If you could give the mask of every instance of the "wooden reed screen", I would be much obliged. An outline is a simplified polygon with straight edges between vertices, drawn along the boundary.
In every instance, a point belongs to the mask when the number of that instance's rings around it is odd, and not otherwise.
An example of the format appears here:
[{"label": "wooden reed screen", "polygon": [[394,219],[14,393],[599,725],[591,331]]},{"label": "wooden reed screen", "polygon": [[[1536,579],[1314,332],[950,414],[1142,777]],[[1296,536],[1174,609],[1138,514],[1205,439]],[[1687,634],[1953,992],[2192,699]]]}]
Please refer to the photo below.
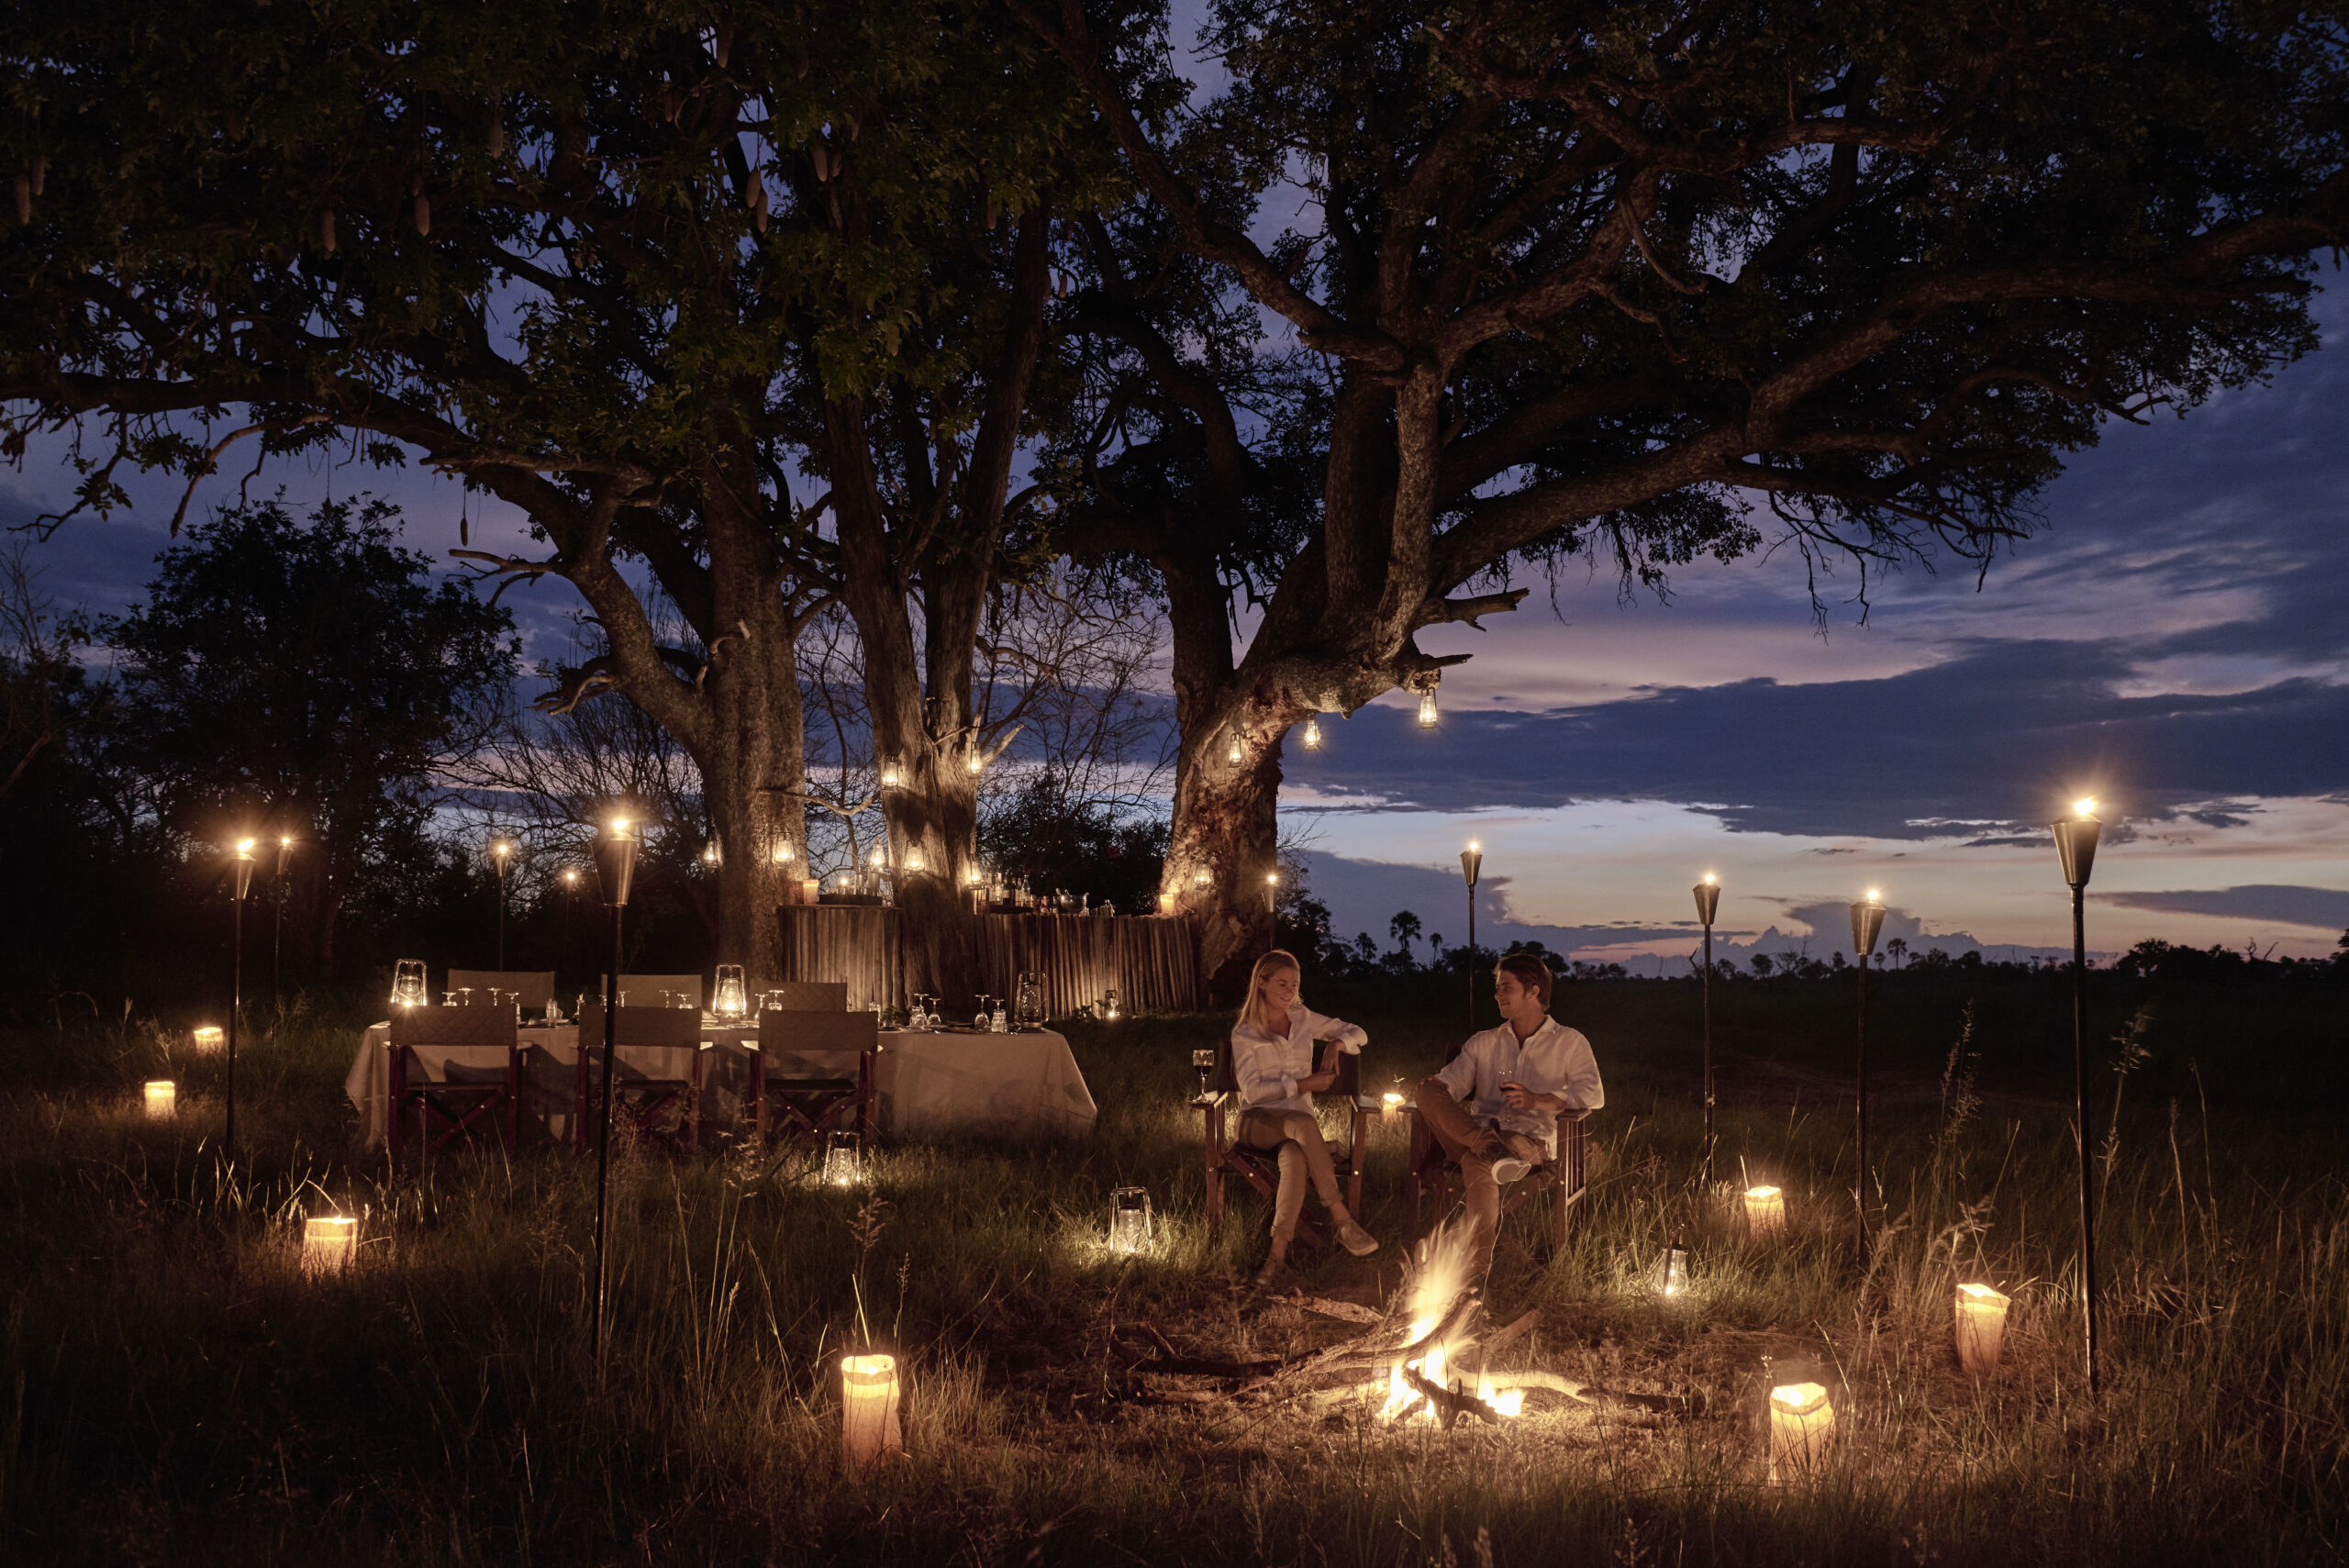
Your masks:
[{"label": "wooden reed screen", "polygon": [[[1022,914],[962,917],[975,919],[982,983],[988,993],[1011,1000],[1019,973],[1045,974],[1046,1011],[1057,1018],[1097,1005],[1115,987],[1126,1011],[1197,1011],[1200,1005],[1195,929],[1186,917],[1101,917]],[[928,977],[908,975],[899,940],[899,912],[894,908],[843,906],[787,906],[780,908],[785,980],[845,983],[851,1009],[903,1005],[907,988],[929,989]],[[951,997],[948,1006],[969,1006],[974,998]]]}]

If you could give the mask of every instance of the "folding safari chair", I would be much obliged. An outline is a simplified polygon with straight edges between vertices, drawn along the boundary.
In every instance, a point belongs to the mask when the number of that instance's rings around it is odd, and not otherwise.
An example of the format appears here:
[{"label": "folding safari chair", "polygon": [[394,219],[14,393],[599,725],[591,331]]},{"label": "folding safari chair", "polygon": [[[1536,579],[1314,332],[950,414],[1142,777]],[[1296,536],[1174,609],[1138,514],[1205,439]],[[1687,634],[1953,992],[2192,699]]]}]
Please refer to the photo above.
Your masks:
[{"label": "folding safari chair", "polygon": [[[1547,1234],[1536,1241],[1536,1256],[1544,1262],[1565,1244],[1575,1208],[1586,1195],[1586,1141],[1584,1122],[1588,1111],[1562,1113],[1557,1121],[1557,1157],[1534,1167],[1524,1178],[1503,1190],[1502,1218],[1504,1221],[1537,1196],[1547,1194],[1553,1196]],[[1409,1140],[1406,1173],[1407,1242],[1416,1242],[1419,1236],[1423,1205],[1431,1197],[1452,1197],[1464,1189],[1457,1166],[1451,1163],[1442,1144],[1415,1105],[1409,1108]]]},{"label": "folding safari chair", "polygon": [[[1210,1244],[1219,1238],[1224,1203],[1224,1173],[1230,1171],[1248,1182],[1270,1204],[1276,1195],[1278,1183],[1277,1151],[1259,1151],[1238,1142],[1239,1087],[1228,1037],[1217,1047],[1217,1060],[1208,1090],[1192,1102],[1203,1115],[1203,1147],[1206,1182],[1206,1214]],[[1316,1096],[1318,1104],[1329,1099],[1341,1099],[1349,1110],[1350,1142],[1341,1158],[1348,1172],[1348,1208],[1359,1217],[1364,1162],[1372,1102],[1360,1093],[1360,1054],[1350,1050],[1340,1055],[1337,1077],[1330,1090]],[[1298,1237],[1311,1246],[1320,1245],[1319,1221],[1308,1212],[1300,1216]]]},{"label": "folding safari chair", "polygon": [[437,1151],[468,1132],[485,1129],[495,1132],[509,1149],[515,1145],[520,1071],[516,1017],[504,1008],[417,1006],[393,1008],[386,1048],[389,1104],[386,1140],[389,1153],[396,1161],[402,1145],[405,1111],[411,1101],[418,1107],[418,1127],[428,1152]]},{"label": "folding safari chair", "polygon": [[[685,1141],[688,1151],[697,1152],[706,1053],[700,1050],[701,1020],[698,1009],[630,1006],[618,1008],[616,1026],[618,1058],[612,1078],[615,1116],[626,1115],[640,1130],[651,1131],[657,1119],[672,1104],[681,1106]],[[605,1010],[600,1003],[590,1001],[583,1010],[578,1025],[574,1096],[574,1147],[583,1154],[596,1145],[589,1129],[596,1122],[606,1033]]]},{"label": "folding safari chair", "polygon": [[768,1008],[758,1013],[758,1060],[752,1069],[750,1091],[754,1125],[761,1139],[781,1138],[819,1148],[845,1115],[863,1145],[873,1140],[878,1042],[877,1021],[870,1011],[797,1010]]}]

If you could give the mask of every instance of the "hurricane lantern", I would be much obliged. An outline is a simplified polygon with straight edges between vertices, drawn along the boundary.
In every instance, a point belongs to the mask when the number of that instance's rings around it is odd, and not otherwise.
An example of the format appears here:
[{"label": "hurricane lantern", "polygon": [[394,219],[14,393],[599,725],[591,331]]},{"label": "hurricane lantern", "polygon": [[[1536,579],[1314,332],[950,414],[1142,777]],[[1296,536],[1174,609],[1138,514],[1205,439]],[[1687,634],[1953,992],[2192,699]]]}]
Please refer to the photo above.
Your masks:
[{"label": "hurricane lantern", "polygon": [[841,1362],[842,1393],[842,1459],[845,1469],[853,1477],[887,1457],[902,1454],[903,1443],[898,1414],[899,1386],[895,1356],[885,1354],[846,1355]]},{"label": "hurricane lantern", "polygon": [[1417,725],[1423,729],[1431,729],[1438,727],[1441,718],[1435,684],[1431,682],[1419,690],[1417,714]]},{"label": "hurricane lantern", "polygon": [[749,1011],[749,1006],[743,967],[740,965],[722,964],[716,966],[712,1012],[725,1018],[738,1019]]},{"label": "hurricane lantern", "polygon": [[1317,716],[1308,716],[1304,728],[1302,741],[1305,751],[1319,751],[1322,745],[1322,738]]},{"label": "hurricane lantern", "polygon": [[852,1186],[862,1182],[862,1145],[857,1133],[852,1130],[835,1130],[829,1134],[821,1179],[827,1185]]},{"label": "hurricane lantern", "polygon": [[1966,1283],[1957,1285],[1954,1306],[1956,1346],[1963,1369],[1970,1374],[1982,1375],[1998,1370],[2003,1332],[2011,1298],[1987,1284]]},{"label": "hurricane lantern", "polygon": [[1111,1194],[1108,1246],[1113,1252],[1130,1255],[1148,1251],[1153,1239],[1151,1203],[1147,1189],[1137,1184],[1115,1188]]},{"label": "hurricane lantern", "polygon": [[1241,765],[1245,760],[1245,753],[1241,739],[1235,733],[1230,739],[1227,748],[1227,761],[1230,765],[1236,766]]},{"label": "hurricane lantern", "polygon": [[1650,1285],[1653,1293],[1667,1299],[1676,1298],[1685,1295],[1687,1291],[1689,1253],[1682,1239],[1676,1238],[1667,1246],[1650,1273]]}]

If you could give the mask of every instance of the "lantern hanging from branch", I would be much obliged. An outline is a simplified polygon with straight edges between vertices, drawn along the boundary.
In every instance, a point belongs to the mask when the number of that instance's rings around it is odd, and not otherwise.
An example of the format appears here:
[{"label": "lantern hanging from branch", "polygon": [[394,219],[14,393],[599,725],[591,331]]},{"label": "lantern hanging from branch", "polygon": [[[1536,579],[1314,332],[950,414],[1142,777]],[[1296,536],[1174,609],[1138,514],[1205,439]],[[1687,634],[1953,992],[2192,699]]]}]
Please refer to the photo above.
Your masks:
[{"label": "lantern hanging from branch", "polygon": [[1227,762],[1233,766],[1240,766],[1245,762],[1245,752],[1241,738],[1235,733],[1230,739],[1227,748]]},{"label": "lantern hanging from branch", "polygon": [[146,1118],[150,1120],[169,1120],[176,1115],[176,1084],[171,1080],[150,1080],[143,1084],[143,1102]]},{"label": "lantern hanging from branch", "polygon": [[862,1180],[861,1144],[857,1133],[848,1130],[835,1130],[829,1135],[823,1171],[823,1179],[826,1184],[842,1186],[855,1185]]},{"label": "lantern hanging from branch", "polygon": [[1148,1191],[1138,1184],[1116,1188],[1111,1195],[1108,1245],[1113,1252],[1130,1255],[1147,1251],[1152,1240],[1152,1210]]},{"label": "lantern hanging from branch", "polygon": [[1317,717],[1309,716],[1305,724],[1302,740],[1302,744],[1307,751],[1317,751],[1321,749],[1322,738]]},{"label": "lantern hanging from branch", "polygon": [[853,1477],[887,1457],[902,1454],[903,1445],[898,1414],[899,1388],[895,1356],[884,1354],[848,1355],[842,1358],[842,1457],[845,1469]]},{"label": "lantern hanging from branch", "polygon": [[300,1262],[301,1272],[306,1276],[316,1277],[338,1273],[347,1269],[354,1260],[358,1233],[358,1220],[355,1217],[329,1216],[306,1218]]},{"label": "lantern hanging from branch", "polygon": [[1835,1435],[1835,1413],[1826,1387],[1817,1383],[1806,1382],[1773,1387],[1768,1400],[1770,1471],[1772,1481],[1784,1483],[1821,1462]]},{"label": "lantern hanging from branch", "polygon": [[796,857],[796,848],[788,838],[778,837],[774,843],[772,852],[773,862],[779,866],[787,866],[793,863]]},{"label": "lantern hanging from branch", "polygon": [[1994,1371],[1998,1367],[2004,1326],[2011,1298],[1984,1284],[1967,1283],[1957,1285],[1954,1307],[1956,1345],[1964,1371],[1978,1376]]},{"label": "lantern hanging from branch", "polygon": [[1756,1186],[1746,1191],[1743,1197],[1750,1235],[1755,1241],[1783,1236],[1787,1224],[1787,1213],[1783,1192],[1776,1186]]}]

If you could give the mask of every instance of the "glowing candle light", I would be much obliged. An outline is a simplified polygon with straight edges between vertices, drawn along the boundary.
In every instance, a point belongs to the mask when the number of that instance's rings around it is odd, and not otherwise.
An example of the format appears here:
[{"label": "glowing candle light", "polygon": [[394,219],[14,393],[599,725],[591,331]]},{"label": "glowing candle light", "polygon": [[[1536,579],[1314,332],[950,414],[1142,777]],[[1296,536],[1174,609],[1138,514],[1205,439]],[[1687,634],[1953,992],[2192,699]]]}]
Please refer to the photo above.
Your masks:
[{"label": "glowing candle light", "polygon": [[306,1218],[300,1262],[301,1272],[306,1276],[317,1277],[342,1272],[354,1261],[358,1233],[358,1219],[352,1217],[333,1216]]},{"label": "glowing candle light", "polygon": [[712,1011],[721,1017],[739,1018],[749,1011],[743,966],[720,964],[716,969]]},{"label": "glowing candle light", "polygon": [[1773,1387],[1769,1397],[1771,1478],[1781,1483],[1816,1465],[1824,1457],[1836,1431],[1834,1409],[1825,1386],[1808,1382]]},{"label": "glowing candle light", "polygon": [[788,839],[777,839],[774,843],[772,853],[773,862],[777,865],[789,865],[796,859],[796,848]]},{"label": "glowing candle light", "polygon": [[1176,899],[1174,894],[1163,891],[1157,896],[1157,906],[1159,915],[1163,917],[1173,917],[1176,912]]},{"label": "glowing candle light", "polygon": [[1967,1373],[1979,1375],[1995,1371],[1998,1364],[2004,1326],[2010,1298],[1985,1284],[1959,1284],[1955,1296],[1955,1338],[1961,1363]]},{"label": "glowing candle light", "polygon": [[1651,1273],[1650,1280],[1652,1288],[1659,1295],[1668,1299],[1679,1297],[1687,1290],[1688,1251],[1677,1238],[1666,1249]]},{"label": "glowing candle light", "polygon": [[193,1049],[199,1053],[210,1053],[221,1051],[225,1045],[225,1032],[219,1026],[205,1025],[195,1028],[192,1032],[191,1040]]},{"label": "glowing candle light", "polygon": [[926,857],[920,847],[917,845],[908,847],[905,861],[905,869],[908,874],[918,874],[926,872]]},{"label": "glowing candle light", "polygon": [[903,1444],[898,1415],[899,1387],[894,1355],[880,1354],[843,1356],[841,1366],[843,1400],[842,1418],[842,1461],[849,1473],[854,1476],[885,1458],[903,1453]]},{"label": "glowing candle light", "polygon": [[176,1110],[176,1084],[170,1080],[150,1080],[143,1084],[143,1101],[146,1118],[151,1120],[168,1120],[174,1117]]},{"label": "glowing candle light", "polygon": [[1787,1214],[1783,1193],[1777,1186],[1759,1186],[1747,1190],[1743,1195],[1750,1234],[1756,1241],[1784,1235],[1787,1224]]},{"label": "glowing candle light", "polygon": [[1306,750],[1317,751],[1321,749],[1322,738],[1317,717],[1308,717],[1304,728],[1302,743]]},{"label": "glowing candle light", "polygon": [[1431,685],[1420,692],[1417,717],[1418,726],[1425,730],[1438,727],[1440,717],[1436,689]]},{"label": "glowing candle light", "polygon": [[1398,1122],[1404,1101],[1403,1095],[1396,1091],[1389,1091],[1383,1094],[1381,1115],[1382,1123],[1390,1126]]},{"label": "glowing candle light", "polygon": [[828,1185],[851,1186],[862,1182],[861,1144],[856,1132],[837,1129],[829,1135],[823,1172],[823,1180]]},{"label": "glowing candle light", "polygon": [[1245,762],[1245,753],[1241,739],[1235,734],[1230,740],[1227,750],[1227,762],[1236,767]]},{"label": "glowing candle light", "polygon": [[967,755],[966,765],[968,773],[974,776],[982,774],[985,765],[984,756],[975,750]]}]

